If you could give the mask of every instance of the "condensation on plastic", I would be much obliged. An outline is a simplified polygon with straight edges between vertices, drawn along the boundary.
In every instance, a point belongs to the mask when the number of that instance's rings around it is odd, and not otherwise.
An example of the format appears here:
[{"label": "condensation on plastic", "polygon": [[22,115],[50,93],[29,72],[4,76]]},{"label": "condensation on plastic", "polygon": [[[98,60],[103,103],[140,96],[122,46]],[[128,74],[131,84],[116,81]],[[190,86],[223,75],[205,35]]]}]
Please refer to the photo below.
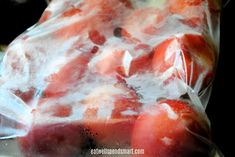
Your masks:
[{"label": "condensation on plastic", "polygon": [[[211,87],[219,52],[219,29],[220,2],[212,0],[194,0],[190,1],[184,0],[53,0],[47,7],[38,23],[31,27],[12,42],[7,49],[0,68],[0,139],[5,140],[15,138],[27,137],[32,128],[52,126],[59,124],[67,125],[81,123],[91,120],[95,123],[104,120],[106,125],[124,120],[119,117],[137,117],[149,107],[155,105],[157,101],[164,99],[171,100],[181,100],[190,104],[200,113],[201,118],[208,122],[205,110],[210,95]],[[222,157],[216,146],[207,139],[189,130],[190,133],[208,146],[208,157]],[[26,154],[26,156],[32,156],[36,157],[43,154]],[[119,104],[121,109],[116,109],[117,99]],[[121,146],[113,142],[112,147]]]}]

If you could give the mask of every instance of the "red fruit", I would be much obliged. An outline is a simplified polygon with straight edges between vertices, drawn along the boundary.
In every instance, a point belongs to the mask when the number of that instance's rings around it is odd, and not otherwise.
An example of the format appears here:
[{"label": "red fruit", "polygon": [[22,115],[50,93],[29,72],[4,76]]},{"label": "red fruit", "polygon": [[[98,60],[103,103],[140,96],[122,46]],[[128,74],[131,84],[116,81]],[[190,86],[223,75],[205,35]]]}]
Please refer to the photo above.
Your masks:
[{"label": "red fruit", "polygon": [[117,83],[113,85],[105,85],[95,88],[94,89],[91,93],[86,96],[86,98],[81,101],[81,104],[86,108],[86,112],[84,114],[85,117],[89,119],[106,119],[106,120],[110,119],[131,118],[135,118],[139,111],[140,105],[137,94],[131,89],[127,88],[125,84],[121,83]]},{"label": "red fruit", "polygon": [[[60,104],[58,99],[53,97],[41,99],[39,105],[34,111],[34,122],[32,128],[26,136],[18,139],[21,150],[26,157],[67,157],[85,156],[84,153],[89,153],[90,148],[113,147],[119,148],[129,146],[131,138],[131,134],[134,122],[139,112],[140,104],[138,102],[138,98],[135,92],[127,87],[122,83],[118,83],[114,85],[106,85],[96,88],[81,101],[73,104]],[[77,114],[84,117],[79,119]]]},{"label": "red fruit", "polygon": [[141,56],[140,56],[134,59],[133,60],[131,63],[129,75],[131,75],[139,73],[143,73],[151,70],[151,64],[152,58],[152,54],[146,54]]},{"label": "red fruit", "polygon": [[20,90],[13,91],[15,92],[13,93],[25,102],[28,103],[29,101],[33,99],[35,92],[35,88],[31,88],[27,90],[28,91],[23,92]]},{"label": "red fruit", "polygon": [[70,61],[62,67],[59,71],[59,72],[53,74],[46,80],[49,83],[43,93],[43,97],[57,97],[62,96],[75,84],[80,80],[87,69],[87,66],[91,56],[94,54],[90,53],[88,54],[82,54]]},{"label": "red fruit", "polygon": [[94,65],[95,67],[95,72],[98,72],[100,74],[111,75],[109,74],[115,73],[117,72],[123,74],[124,76],[126,72],[125,71],[123,67],[123,58],[125,54],[125,52],[123,51],[117,51],[110,49],[108,53],[109,54],[102,54],[100,55],[98,61],[95,61]]},{"label": "red fruit", "polygon": [[[151,54],[145,54],[137,57],[133,57],[131,53],[128,51],[121,50],[117,51],[111,49],[105,50],[109,53],[102,55],[101,54],[99,59],[98,57],[98,61],[95,61],[95,72],[97,72],[101,74],[109,75],[117,73],[123,76],[127,77],[137,73],[145,72],[151,69],[151,62],[152,58]],[[146,50],[150,51],[148,45],[140,44],[136,46],[135,51],[140,50],[138,49],[143,49],[143,51],[147,51]]]},{"label": "red fruit", "polygon": [[215,52],[213,47],[205,40],[203,36],[199,35],[186,34],[179,37],[174,37],[166,40],[157,46],[154,50],[154,54],[152,62],[153,69],[157,75],[161,77],[165,83],[177,77],[192,87],[194,87],[197,82],[200,87],[208,84],[212,80],[215,63]]},{"label": "red fruit", "polygon": [[162,26],[162,24],[166,18],[167,17],[166,12],[156,8],[145,7],[147,8],[142,8],[136,9],[128,16],[124,19],[123,27],[122,28],[123,32],[122,33],[124,37],[130,38],[135,41],[139,41],[144,40],[141,38],[148,37],[145,35],[151,35],[159,33],[159,31]]},{"label": "red fruit", "polygon": [[137,96],[134,92],[120,84],[113,88],[111,85],[101,87],[94,90],[93,93],[89,94],[87,98],[82,102],[87,108],[85,115],[85,121],[84,125],[90,132],[98,147],[123,148],[126,146],[130,145],[130,138],[132,129],[136,118],[139,113],[140,105],[138,101]]},{"label": "red fruit", "polygon": [[99,45],[103,45],[105,42],[106,41],[105,36],[101,35],[97,30],[93,30],[89,32],[89,37],[91,41],[95,44]]},{"label": "red fruit", "polygon": [[171,11],[175,13],[179,13],[181,12],[188,7],[193,6],[198,6],[202,5],[202,4],[204,0],[169,0],[170,7]]},{"label": "red fruit", "polygon": [[93,19],[92,18],[88,18],[86,19],[72,23],[72,24],[65,26],[64,26],[61,28],[60,28],[54,32],[53,33],[55,38],[61,39],[64,40],[68,40],[70,38],[84,33],[86,28],[89,27],[89,21]]},{"label": "red fruit", "polygon": [[51,114],[51,116],[56,117],[61,117],[59,118],[68,117],[72,114],[72,107],[69,105],[64,104],[66,105],[64,105],[58,104],[55,106],[51,106],[45,109],[47,110],[43,111]]},{"label": "red fruit", "polygon": [[127,8],[132,8],[132,2],[129,0],[119,0],[120,2],[124,4]]},{"label": "red fruit", "polygon": [[90,135],[95,142],[97,147],[100,148],[126,148],[130,146],[131,142],[131,134],[133,127],[135,123],[135,120],[130,118],[121,118],[123,119],[118,119],[100,120],[96,120],[86,121],[84,126],[89,133],[90,131]]},{"label": "red fruit", "polygon": [[51,17],[52,13],[49,11],[45,10],[42,15],[40,19],[39,18],[39,23],[42,23],[46,21]]},{"label": "red fruit", "polygon": [[194,109],[184,102],[176,100],[164,100],[159,102],[142,115],[140,115],[136,121],[133,129],[132,142],[132,148],[144,149],[144,155],[136,155],[136,157],[199,157],[206,156],[207,151],[206,149],[206,145],[192,133],[195,133],[204,137],[209,137],[209,132],[208,125],[205,120],[201,116],[201,114],[197,113]]},{"label": "red fruit", "polygon": [[18,138],[18,143],[21,150],[25,157],[70,157],[81,156],[88,151],[90,146],[91,147],[95,144],[91,140],[88,133],[84,129],[81,121],[77,121],[73,120],[69,121],[70,116],[73,116],[73,109],[71,105],[67,104],[62,104],[56,103],[56,98],[48,98],[46,99],[39,99],[40,103],[34,111],[32,112],[33,116],[33,123],[27,135],[23,137]]},{"label": "red fruit", "polygon": [[62,15],[64,17],[70,17],[78,14],[82,11],[78,8],[72,8],[70,9],[65,11]]},{"label": "red fruit", "polygon": [[170,5],[169,9],[171,13],[180,15],[183,18],[182,21],[189,25],[194,27],[197,26],[201,26],[204,22],[206,16],[205,13],[204,3],[203,5],[204,0],[169,0],[169,5]]},{"label": "red fruit", "polygon": [[19,138],[18,141],[20,145],[20,147],[23,153],[26,157],[70,157],[83,156],[83,153],[89,152],[89,146],[90,148],[95,145],[94,144],[92,140],[87,136],[87,133],[84,129],[81,124],[77,123],[59,123],[59,124],[37,125],[32,127],[32,128],[28,134],[24,137]]},{"label": "red fruit", "polygon": [[[63,39],[61,40],[67,40],[72,37],[79,36],[83,37],[83,38],[87,37],[87,32],[89,32],[88,35],[90,40],[94,43],[98,45],[103,45],[106,40],[105,36],[107,37],[112,34],[111,33],[114,28],[113,22],[110,21],[119,21],[122,15],[126,10],[126,5],[130,5],[126,2],[122,2],[115,0],[111,0],[108,4],[106,0],[92,1],[94,0],[86,0],[80,3],[78,8],[73,8],[70,10],[65,11],[62,15],[60,20],[63,21],[63,20],[67,20],[67,18],[63,18],[68,16],[71,18],[75,18],[71,16],[75,16],[78,15],[78,18],[73,20],[73,22],[60,28],[55,30],[56,31],[52,33],[55,38]],[[84,16],[85,18],[80,18]],[[113,7],[113,6],[117,6],[118,7]]]}]

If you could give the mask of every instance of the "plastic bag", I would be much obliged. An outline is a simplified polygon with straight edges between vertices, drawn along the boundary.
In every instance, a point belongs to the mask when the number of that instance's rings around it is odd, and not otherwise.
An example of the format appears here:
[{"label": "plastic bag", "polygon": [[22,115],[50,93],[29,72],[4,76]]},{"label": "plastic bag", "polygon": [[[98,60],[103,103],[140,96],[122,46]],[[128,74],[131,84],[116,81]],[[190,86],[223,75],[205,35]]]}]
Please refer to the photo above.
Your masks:
[{"label": "plastic bag", "polygon": [[73,0],[53,0],[47,7],[38,23],[33,26],[13,41],[7,49],[1,65],[0,84],[0,155],[10,156],[43,157],[105,156],[109,155],[133,157],[137,156],[148,157],[207,157],[219,157],[223,156],[210,139],[210,125],[206,115],[205,110],[210,94],[211,84],[215,73],[215,69],[218,57],[220,2],[211,0]]}]

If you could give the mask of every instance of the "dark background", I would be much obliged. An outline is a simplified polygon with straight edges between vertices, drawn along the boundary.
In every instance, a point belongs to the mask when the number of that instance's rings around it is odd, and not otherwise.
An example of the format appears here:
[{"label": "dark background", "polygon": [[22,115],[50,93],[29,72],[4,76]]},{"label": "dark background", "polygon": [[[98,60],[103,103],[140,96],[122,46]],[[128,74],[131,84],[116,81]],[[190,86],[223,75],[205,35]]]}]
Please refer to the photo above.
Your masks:
[{"label": "dark background", "polygon": [[[234,127],[235,121],[235,108],[234,110],[235,104],[235,89],[234,85],[235,79],[234,75],[235,69],[235,60],[234,55],[235,51],[234,47],[235,27],[234,20],[235,22],[235,17],[234,10],[235,12],[234,4],[234,0],[231,0],[228,4],[222,8],[221,25],[221,43],[219,61],[216,76],[214,81],[212,94],[208,106],[207,111],[209,118],[211,121],[213,140],[222,151],[226,157],[235,157],[235,150],[234,146],[235,136],[234,137],[235,131]],[[224,0],[223,3],[225,4],[227,0]]]},{"label": "dark background", "polygon": [[[235,50],[234,48],[235,44],[235,40],[234,31],[235,27],[234,23],[235,19],[235,15],[233,11],[231,11],[235,9],[233,4],[234,0],[232,0],[225,7],[226,0],[224,0],[223,3],[224,7],[222,8],[221,25],[221,43],[220,56],[215,79],[212,94],[208,106],[207,111],[209,118],[211,121],[213,140],[216,144],[222,151],[226,157],[235,157],[235,149],[233,147],[235,140],[234,136],[235,132],[233,124],[235,124],[234,120],[235,112],[234,108],[235,104],[235,89],[234,85],[235,81],[234,75],[235,69],[235,61],[234,57]],[[30,0],[26,3],[18,4],[14,3],[10,0],[0,0],[0,44],[9,44],[15,37],[21,33],[26,29],[35,23],[36,23],[45,7],[46,7],[46,3],[42,0]]]}]

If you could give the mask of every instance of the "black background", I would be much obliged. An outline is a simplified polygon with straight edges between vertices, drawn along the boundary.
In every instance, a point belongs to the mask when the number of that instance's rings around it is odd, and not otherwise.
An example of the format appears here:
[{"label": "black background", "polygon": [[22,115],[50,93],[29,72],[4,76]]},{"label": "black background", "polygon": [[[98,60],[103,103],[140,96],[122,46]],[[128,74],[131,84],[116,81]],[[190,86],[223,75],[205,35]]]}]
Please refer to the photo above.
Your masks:
[{"label": "black background", "polygon": [[[207,111],[209,118],[211,121],[213,140],[216,144],[222,151],[226,157],[235,157],[235,148],[233,146],[235,141],[234,136],[235,132],[234,128],[235,112],[234,108],[235,104],[235,89],[234,85],[235,81],[234,75],[235,71],[235,61],[234,57],[235,49],[235,38],[234,31],[235,27],[234,23],[235,19],[235,15],[233,11],[231,11],[235,9],[233,4],[234,0],[231,0],[230,3],[222,8],[221,25],[221,43],[220,56],[215,79],[212,94],[208,106]],[[11,0],[0,0],[0,44],[9,44],[15,37],[21,33],[26,29],[35,23],[36,23],[45,7],[46,7],[46,3],[42,0],[30,0],[26,3],[21,4],[17,5],[11,2]],[[227,0],[223,0],[223,4],[225,4]]]},{"label": "black background", "polygon": [[46,2],[43,0],[29,0],[25,3],[18,4],[13,2],[13,0],[0,0],[0,44],[7,44],[11,42],[16,36],[20,34],[24,31],[29,27],[36,23],[46,6]]},{"label": "black background", "polygon": [[[220,56],[216,76],[214,82],[212,94],[208,106],[207,111],[209,118],[211,121],[212,130],[213,136],[213,140],[222,151],[226,157],[235,157],[235,150],[234,146],[235,138],[234,133],[235,135],[235,130],[233,125],[235,124],[234,120],[235,112],[235,91],[234,83],[235,81],[235,60],[234,56],[235,50],[234,48],[235,44],[234,36],[235,28],[234,20],[235,22],[234,5],[234,0],[231,0],[230,3],[222,8],[221,25],[221,39]],[[224,0],[224,4],[228,0]]]}]

